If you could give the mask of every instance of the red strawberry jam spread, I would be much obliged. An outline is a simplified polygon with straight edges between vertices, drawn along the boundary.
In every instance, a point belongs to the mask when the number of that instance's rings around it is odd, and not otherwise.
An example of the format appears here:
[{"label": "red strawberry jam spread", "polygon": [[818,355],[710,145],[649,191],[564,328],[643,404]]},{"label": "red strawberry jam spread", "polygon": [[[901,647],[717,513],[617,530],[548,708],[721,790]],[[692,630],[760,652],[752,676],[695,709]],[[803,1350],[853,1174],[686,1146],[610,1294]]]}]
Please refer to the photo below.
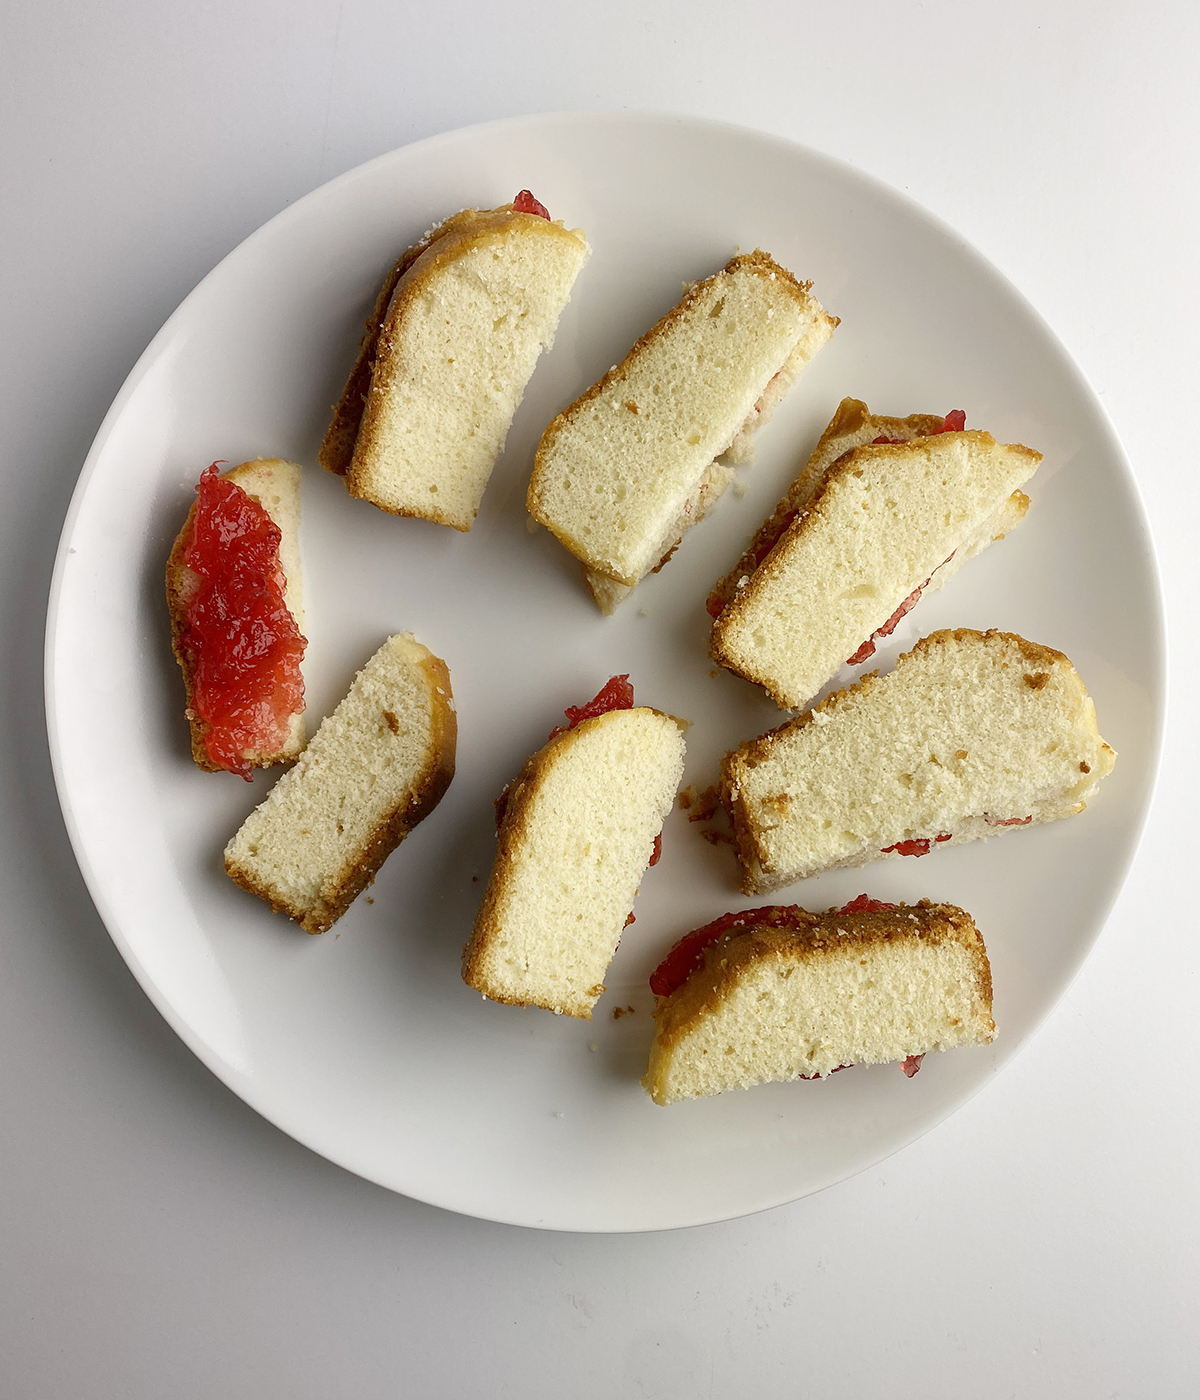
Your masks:
[{"label": "red strawberry jam spread", "polygon": [[920,857],[928,854],[933,844],[948,842],[953,838],[951,833],[941,833],[932,838],[922,838],[907,840],[903,840],[881,850],[885,854],[895,852],[902,856]]},{"label": "red strawberry jam spread", "polygon": [[921,597],[924,588],[931,580],[927,579],[924,583],[907,596],[896,610],[880,628],[875,631],[847,661],[847,665],[859,665],[875,654],[875,639],[890,636],[905,615],[914,607]]},{"label": "red strawberry jam spread", "polygon": [[564,712],[569,724],[554,729],[548,737],[552,738],[575,728],[584,721],[611,711],[634,708],[634,688],[629,682],[629,675],[625,674],[611,677],[592,700],[579,707],[568,707]]},{"label": "red strawberry jam spread", "polygon": [[523,189],[518,193],[513,202],[513,211],[536,215],[549,221],[550,217],[548,210],[532,194],[528,189]]},{"label": "red strawberry jam spread", "polygon": [[901,1063],[902,1070],[906,1077],[911,1078],[917,1073],[925,1054],[907,1056]]},{"label": "red strawberry jam spread", "polygon": [[994,819],[989,815],[985,813],[983,818],[988,825],[995,827],[1024,826],[1032,823],[1033,818],[1032,814],[1023,818]]},{"label": "red strawberry jam spread", "polygon": [[245,753],[277,753],[288,739],[291,717],[304,710],[304,687],[299,665],[307,644],[284,600],[286,581],[279,558],[281,533],[264,508],[235,483],[220,477],[215,462],[200,478],[191,539],[184,552],[184,562],[201,580],[186,613],[186,625],[179,642],[190,662],[192,685],[191,710],[209,726],[203,743],[212,762],[249,780],[252,774]]},{"label": "red strawberry jam spread", "polygon": [[[654,838],[652,855],[649,861],[649,867],[655,866],[659,861],[661,857],[661,833]],[[630,912],[625,921],[624,928],[636,922],[634,913]]]},{"label": "red strawberry jam spread", "polygon": [[931,848],[931,842],[927,837],[922,839],[904,840],[885,848],[881,848],[883,854],[895,852],[903,856],[921,857],[928,854]]}]

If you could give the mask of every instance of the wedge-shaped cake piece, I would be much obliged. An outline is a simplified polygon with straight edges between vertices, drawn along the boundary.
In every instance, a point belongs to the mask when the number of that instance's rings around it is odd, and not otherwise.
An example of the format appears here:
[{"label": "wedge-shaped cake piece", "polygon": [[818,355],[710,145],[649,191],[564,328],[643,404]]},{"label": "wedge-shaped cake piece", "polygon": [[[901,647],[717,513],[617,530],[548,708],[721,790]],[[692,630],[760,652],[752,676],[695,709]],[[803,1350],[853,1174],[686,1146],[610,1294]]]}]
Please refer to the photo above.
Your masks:
[{"label": "wedge-shaped cake piece", "polygon": [[184,677],[193,759],[205,771],[232,771],[249,780],[252,770],[295,759],[305,744],[304,689],[300,666],[306,647],[299,541],[301,467],[281,459],[256,459],[218,473],[215,463],[203,473],[191,508],[169,556],[166,571],[166,593],[175,655]]},{"label": "wedge-shaped cake piece", "polygon": [[764,687],[781,706],[794,709],[812,699],[846,662],[859,665],[873,654],[875,639],[889,634],[925,592],[941,587],[965,562],[1020,522],[1030,502],[1018,488],[1036,471],[1042,455],[1020,444],[1004,445],[985,432],[962,429],[963,414],[895,419],[870,414],[865,404],[849,398],[842,403],[803,472],[734,569],[709,595],[708,610],[714,617],[710,655],[721,664]]},{"label": "wedge-shaped cake piece", "polygon": [[550,349],[561,313],[590,250],[583,233],[551,220],[543,207],[524,190],[513,204],[490,210],[464,210],[436,227],[398,260],[382,287],[355,365],[318,456],[323,466],[344,476],[350,493],[395,514],[422,517],[466,532],[471,528],[489,477],[541,351]]},{"label": "wedge-shaped cake piece", "polygon": [[657,860],[659,834],[682,775],[684,751],[681,722],[649,707],[617,708],[598,713],[594,701],[570,729],[556,732],[527,762],[498,804],[498,846],[488,886],[463,958],[463,980],[491,1000],[590,1018],[646,868]]},{"label": "wedge-shaped cake piece", "polygon": [[1116,759],[1098,732],[1093,704],[1071,662],[1060,653],[1012,634],[961,629],[934,633],[919,642],[886,677],[873,673],[774,731],[728,754],[722,766],[722,798],[731,818],[745,893],[766,892],[828,869],[861,865],[877,859],[924,855],[939,848],[1078,813]]},{"label": "wedge-shaped cake piece", "polygon": [[819,1078],[845,1067],[899,1061],[910,1079],[926,1053],[993,1041],[991,971],[984,943],[970,916],[955,906],[924,901],[912,906],[885,904],[862,896],[843,909],[816,915],[792,905],[744,912],[689,935],[666,961],[687,962],[656,998],[654,1041],[644,1085],[658,1105],[774,1081]]},{"label": "wedge-shaped cake piece", "polygon": [[357,675],[347,696],[324,721],[294,767],[283,776],[264,802],[252,812],[225,850],[225,869],[232,879],[314,934],[328,929],[372,879],[391,851],[436,807],[453,778],[457,730],[447,665],[406,632],[389,638]]},{"label": "wedge-shaped cake piece", "polygon": [[687,529],[707,512],[733,479],[732,463],[754,456],[753,437],[810,359],[830,337],[839,321],[826,313],[804,284],[762,251],[733,258],[722,272],[687,287],[682,301],[638,341],[626,357],[548,426],[538,447],[527,507],[583,563],[586,581],[606,614],[646,575],[663,565]]}]

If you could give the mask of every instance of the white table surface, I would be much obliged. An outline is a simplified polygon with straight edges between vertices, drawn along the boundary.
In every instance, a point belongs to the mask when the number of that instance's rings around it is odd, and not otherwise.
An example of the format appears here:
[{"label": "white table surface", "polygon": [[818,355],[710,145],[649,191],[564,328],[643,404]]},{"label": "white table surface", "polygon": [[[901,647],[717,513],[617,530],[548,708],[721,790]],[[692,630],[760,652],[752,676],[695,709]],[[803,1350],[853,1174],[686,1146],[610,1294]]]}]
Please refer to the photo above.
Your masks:
[{"label": "white table surface", "polygon": [[[536,0],[496,8],[459,0],[431,7],[362,0],[251,0],[170,7],[146,0],[8,5],[0,16],[0,306],[2,655],[0,1029],[0,1396],[127,1397],[639,1396],[1172,1397],[1200,1394],[1198,1095],[1200,960],[1191,888],[1190,797],[1195,769],[1197,461],[1188,429],[1200,377],[1195,231],[1200,222],[1200,9],[1188,0],[1036,3],[668,3],[580,8]],[[316,1157],[256,1116],[208,1073],[158,1017],[111,945],[74,864],[51,781],[42,699],[42,635],[54,550],[76,475],[107,406],[156,328],[205,272],[259,224],[320,183],[378,153],[443,130],[511,114],[578,108],[663,110],[721,118],[787,136],[839,157],[903,190],[958,228],[1031,298],[1091,379],[1131,457],[1159,547],[1171,641],[1171,719],[1159,791],[1132,875],[1088,963],[1051,1019],[993,1084],[950,1120],[895,1157],[821,1194],[752,1218],[672,1233],[601,1237],[538,1233],[455,1216],[375,1188]]]}]

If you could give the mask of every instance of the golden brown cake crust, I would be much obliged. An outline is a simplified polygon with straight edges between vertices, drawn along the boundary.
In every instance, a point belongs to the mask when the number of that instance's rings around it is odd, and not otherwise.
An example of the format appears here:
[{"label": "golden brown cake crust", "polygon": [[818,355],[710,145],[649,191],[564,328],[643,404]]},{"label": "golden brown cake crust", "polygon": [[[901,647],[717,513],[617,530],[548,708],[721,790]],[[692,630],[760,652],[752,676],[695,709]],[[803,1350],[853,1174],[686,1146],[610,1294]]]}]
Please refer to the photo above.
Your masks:
[{"label": "golden brown cake crust", "polygon": [[292,907],[226,857],[225,871],[236,884],[267,902],[274,911],[286,914],[312,935],[324,932],[343,915],[355,898],[370,884],[388,856],[422,820],[434,810],[449,787],[455,772],[457,720],[453,703],[449,672],[445,662],[431,653],[418,663],[428,674],[431,703],[432,733],[425,767],[409,791],[403,805],[377,823],[364,848],[360,858],[315,908]]},{"label": "golden brown cake crust", "polygon": [[762,926],[732,932],[704,948],[702,965],[671,995],[658,998],[655,1011],[656,1039],[662,1049],[668,1049],[689,1032],[698,1020],[714,1013],[749,967],[761,962],[819,960],[834,948],[842,950],[850,943],[864,951],[896,941],[912,941],[932,945],[956,942],[968,951],[982,1004],[990,1020],[992,1005],[992,986],[990,966],[984,942],[970,915],[956,906],[921,900],[915,905],[898,905],[895,909],[846,913],[833,909],[817,915],[795,906],[794,913],[801,928],[785,929]]}]

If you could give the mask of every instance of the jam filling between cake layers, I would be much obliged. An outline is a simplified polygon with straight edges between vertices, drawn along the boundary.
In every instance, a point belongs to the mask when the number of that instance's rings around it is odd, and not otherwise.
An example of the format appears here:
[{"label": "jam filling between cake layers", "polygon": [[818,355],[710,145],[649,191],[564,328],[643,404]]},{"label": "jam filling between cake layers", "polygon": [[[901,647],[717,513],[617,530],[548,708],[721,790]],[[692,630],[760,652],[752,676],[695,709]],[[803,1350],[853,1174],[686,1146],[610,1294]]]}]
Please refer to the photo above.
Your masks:
[{"label": "jam filling between cake layers", "polygon": [[[882,854],[896,853],[902,856],[920,857],[928,854],[934,845],[951,841],[953,838],[951,833],[941,833],[931,838],[904,839],[880,850]],[[1033,815],[1003,819],[994,818],[988,813],[983,813],[983,819],[987,825],[998,828],[1024,826],[1031,824],[1033,820]]]}]

